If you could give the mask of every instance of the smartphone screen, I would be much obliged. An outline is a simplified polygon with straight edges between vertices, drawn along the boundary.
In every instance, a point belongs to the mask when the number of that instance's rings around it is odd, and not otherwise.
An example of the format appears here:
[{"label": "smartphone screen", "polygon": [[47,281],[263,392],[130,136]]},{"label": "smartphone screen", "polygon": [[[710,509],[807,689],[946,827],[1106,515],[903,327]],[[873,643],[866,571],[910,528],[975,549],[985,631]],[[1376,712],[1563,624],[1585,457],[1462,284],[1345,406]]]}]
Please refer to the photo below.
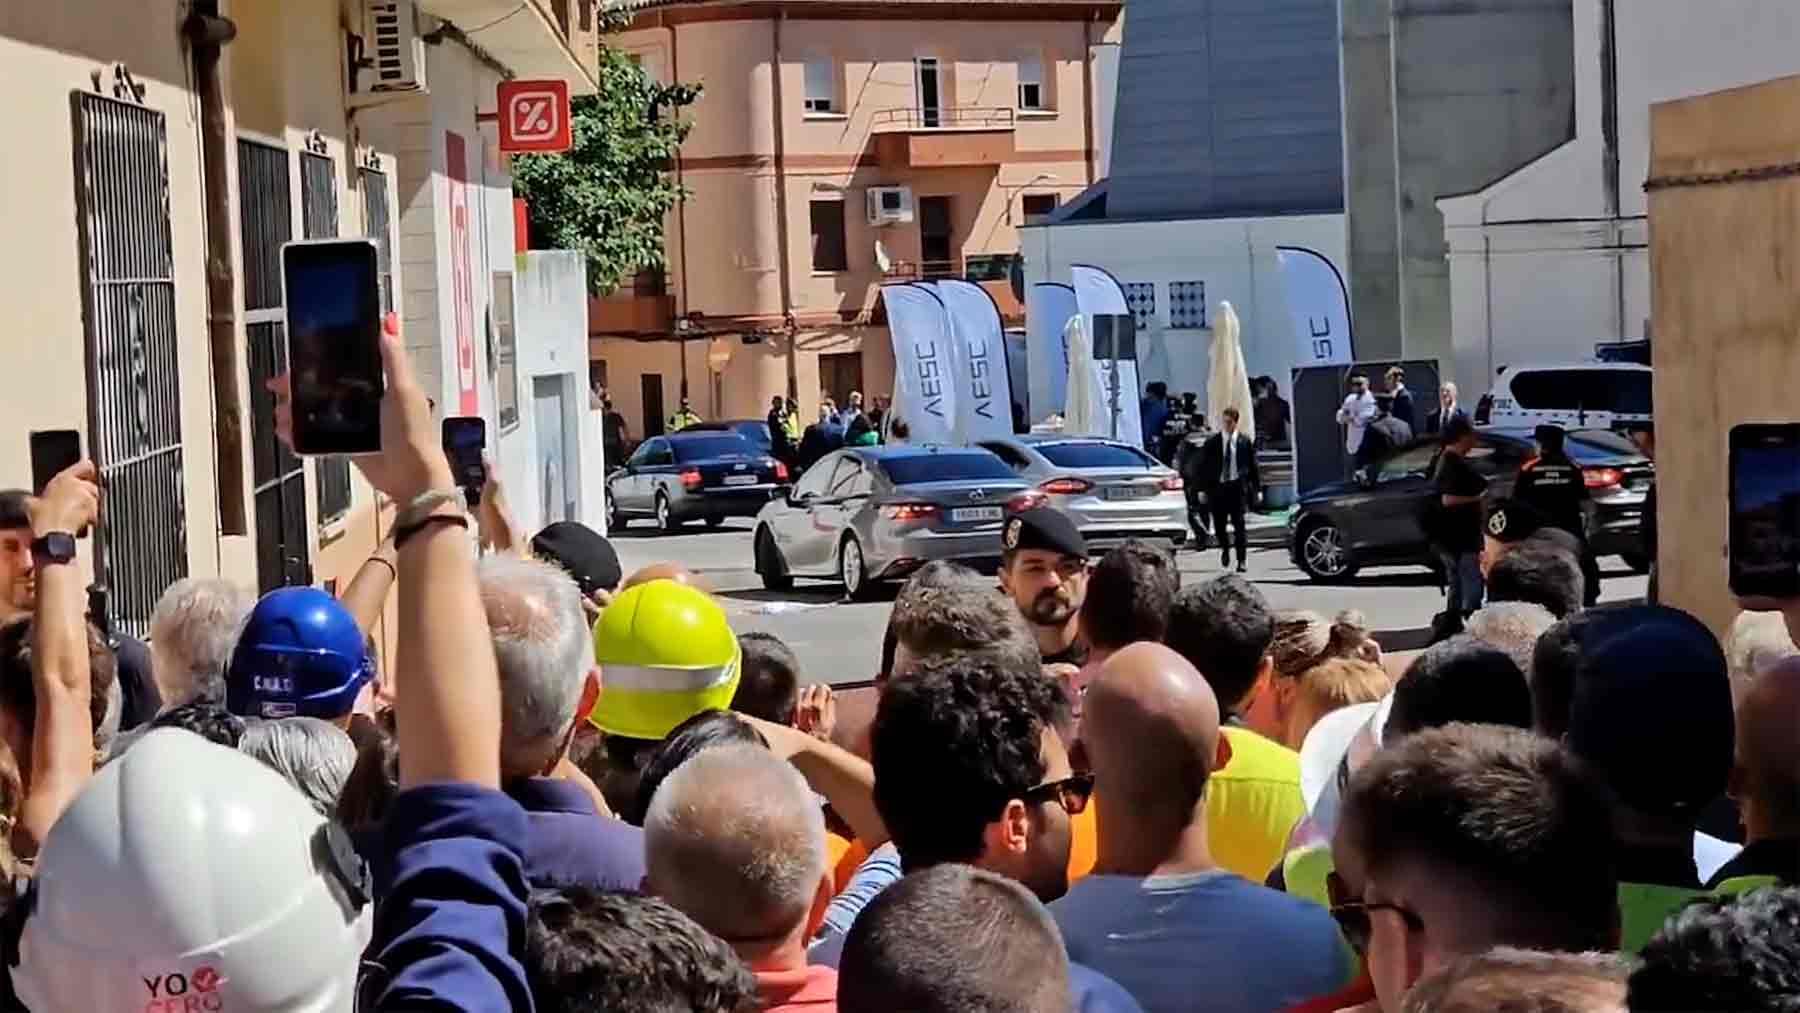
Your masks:
[{"label": "smartphone screen", "polygon": [[1731,590],[1738,596],[1784,598],[1800,596],[1800,423],[1783,424],[1747,424],[1734,427],[1730,434],[1729,482],[1730,486],[1729,565]]},{"label": "smartphone screen", "polygon": [[41,495],[52,478],[81,460],[81,440],[78,430],[61,430],[35,431],[30,434],[30,450],[33,480],[33,491]]},{"label": "smartphone screen", "polygon": [[480,417],[446,417],[442,423],[443,447],[458,486],[477,495],[486,481],[486,471],[482,461],[482,454],[485,448],[485,420]]},{"label": "smartphone screen", "polygon": [[294,450],[301,454],[362,454],[381,450],[380,405],[384,387],[379,347],[380,307],[375,245],[366,239],[290,243],[283,248],[283,272],[289,364],[292,385]]}]

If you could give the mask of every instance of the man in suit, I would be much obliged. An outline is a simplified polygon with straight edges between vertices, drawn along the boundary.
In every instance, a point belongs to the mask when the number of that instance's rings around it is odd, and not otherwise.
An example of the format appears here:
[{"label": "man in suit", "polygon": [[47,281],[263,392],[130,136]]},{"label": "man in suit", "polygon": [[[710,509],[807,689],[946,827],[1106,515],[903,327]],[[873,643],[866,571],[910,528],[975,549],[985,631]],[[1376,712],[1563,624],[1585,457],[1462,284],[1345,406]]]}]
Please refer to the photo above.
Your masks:
[{"label": "man in suit", "polygon": [[1262,488],[1255,450],[1250,438],[1238,431],[1239,413],[1235,408],[1226,407],[1221,414],[1221,431],[1210,437],[1202,447],[1198,469],[1206,490],[1221,548],[1221,567],[1230,567],[1232,542],[1228,539],[1226,527],[1228,521],[1234,526],[1238,573],[1247,571],[1246,511]]},{"label": "man in suit", "polygon": [[1428,417],[1426,433],[1441,433],[1450,419],[1460,416],[1467,417],[1458,400],[1459,392],[1455,383],[1447,381],[1441,385],[1439,408]]},{"label": "man in suit", "polygon": [[1390,411],[1393,416],[1406,424],[1409,431],[1416,429],[1417,423],[1412,392],[1405,386],[1405,373],[1403,368],[1397,365],[1390,368],[1385,375],[1391,400]]}]

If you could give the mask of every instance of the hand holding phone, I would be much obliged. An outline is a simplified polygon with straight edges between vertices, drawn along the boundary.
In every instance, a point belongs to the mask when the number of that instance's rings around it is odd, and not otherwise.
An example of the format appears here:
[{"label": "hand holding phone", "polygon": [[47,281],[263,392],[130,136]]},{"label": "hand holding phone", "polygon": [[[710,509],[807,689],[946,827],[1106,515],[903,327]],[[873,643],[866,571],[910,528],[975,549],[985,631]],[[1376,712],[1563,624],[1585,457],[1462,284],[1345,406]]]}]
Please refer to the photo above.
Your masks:
[{"label": "hand holding phone", "polygon": [[367,239],[290,242],[281,248],[292,411],[292,447],[297,454],[374,454],[382,449],[381,406],[384,384],[380,347],[381,317],[376,247]]},{"label": "hand holding phone", "polygon": [[72,429],[33,431],[29,437],[33,479],[32,492],[37,495],[42,495],[53,478],[82,460],[80,432]]},{"label": "hand holding phone", "polygon": [[482,488],[487,483],[487,471],[484,461],[486,442],[485,419],[466,415],[444,418],[441,426],[443,446],[457,486],[464,489],[469,506],[474,506],[479,500]]},{"label": "hand holding phone", "polygon": [[1732,592],[1743,599],[1777,601],[1800,598],[1800,423],[1756,424],[1734,426],[1729,437],[1729,579]]}]

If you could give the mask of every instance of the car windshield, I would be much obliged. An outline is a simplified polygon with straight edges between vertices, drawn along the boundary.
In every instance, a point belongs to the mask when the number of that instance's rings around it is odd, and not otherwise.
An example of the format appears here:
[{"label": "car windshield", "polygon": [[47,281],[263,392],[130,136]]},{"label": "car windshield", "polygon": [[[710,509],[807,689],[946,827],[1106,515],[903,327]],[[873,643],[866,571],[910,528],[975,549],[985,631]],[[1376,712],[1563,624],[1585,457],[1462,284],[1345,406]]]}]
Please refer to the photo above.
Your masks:
[{"label": "car windshield", "polygon": [[880,464],[895,485],[904,485],[943,481],[992,480],[1013,479],[1015,475],[999,458],[990,453],[944,453],[911,455],[883,460]]},{"label": "car windshield", "polygon": [[715,435],[693,436],[671,440],[677,461],[688,462],[731,455],[755,456],[758,450],[743,437],[734,433],[720,433]]},{"label": "car windshield", "polygon": [[1106,468],[1147,468],[1157,463],[1148,454],[1131,447],[1101,442],[1068,442],[1036,445],[1035,449],[1057,467],[1075,469]]}]

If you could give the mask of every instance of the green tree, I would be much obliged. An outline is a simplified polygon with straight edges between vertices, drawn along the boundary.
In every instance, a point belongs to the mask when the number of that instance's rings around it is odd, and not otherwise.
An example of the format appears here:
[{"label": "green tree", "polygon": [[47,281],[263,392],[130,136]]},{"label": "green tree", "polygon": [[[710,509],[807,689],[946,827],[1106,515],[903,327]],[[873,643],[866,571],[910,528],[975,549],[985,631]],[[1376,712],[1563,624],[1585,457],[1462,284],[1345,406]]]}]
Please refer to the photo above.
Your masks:
[{"label": "green tree", "polygon": [[699,85],[657,83],[625,53],[604,45],[600,46],[597,95],[578,97],[572,101],[572,148],[557,155],[517,155],[513,162],[514,191],[526,200],[532,245],[577,250],[586,254],[588,288],[601,296],[643,269],[664,265],[664,217],[688,195],[671,173],[681,143],[693,124],[682,114],[700,95]]}]

